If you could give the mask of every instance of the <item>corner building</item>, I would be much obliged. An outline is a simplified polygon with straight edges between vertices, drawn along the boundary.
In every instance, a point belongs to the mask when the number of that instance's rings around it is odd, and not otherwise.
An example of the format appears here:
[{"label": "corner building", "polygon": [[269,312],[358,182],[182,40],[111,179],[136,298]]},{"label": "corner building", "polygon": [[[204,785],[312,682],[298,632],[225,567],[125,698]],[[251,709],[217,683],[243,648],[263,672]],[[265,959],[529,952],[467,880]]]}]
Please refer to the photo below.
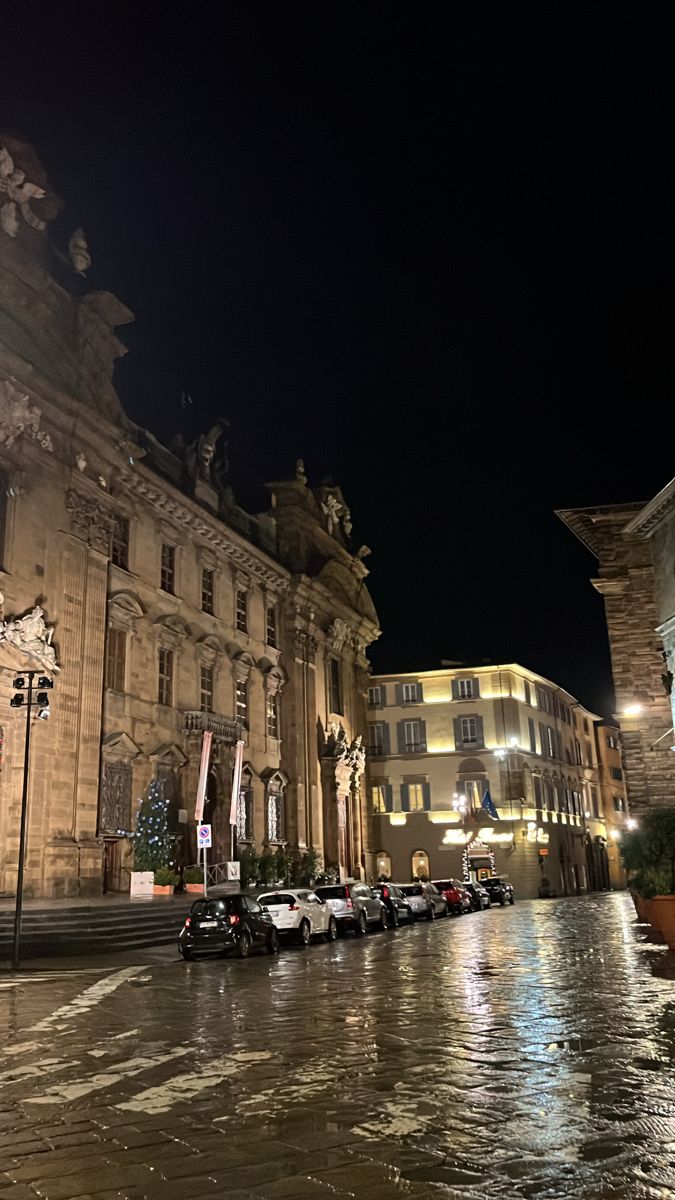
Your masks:
[{"label": "corner building", "polygon": [[[414,674],[379,675],[372,678],[369,693],[369,779],[377,873],[404,881],[416,875],[479,879],[492,872],[509,876],[519,897],[572,894],[625,885],[615,845],[626,822],[624,779],[615,777],[611,805],[599,754],[600,720],[563,689],[517,663],[500,666],[438,670]],[[483,803],[487,791],[499,817],[490,816]]]},{"label": "corner building", "polygon": [[[50,223],[61,207],[31,146],[0,135],[2,178],[0,193],[0,626],[0,890],[12,894],[16,883],[25,717],[10,706],[15,673],[58,663],[49,721],[36,722],[32,732],[30,803],[25,895],[64,897],[128,890],[134,816],[145,787],[158,778],[168,793],[177,851],[184,862],[195,862],[195,798],[204,730],[213,732],[213,746],[205,812],[214,829],[214,863],[229,859],[229,819],[234,743],[245,740],[243,785],[238,800],[236,835],[238,847],[316,849],[345,876],[364,877],[373,866],[363,792],[367,647],[379,634],[376,614],[365,584],[367,547],[352,551],[350,512],[338,487],[309,487],[301,461],[290,479],[271,484],[269,509],[255,517],[237,505],[228,476],[228,422],[222,418],[189,445],[178,437],[169,449],[126,416],[113,385],[113,364],[126,351],[116,331],[134,317],[111,293],[88,290],[89,253],[80,231],[65,245],[50,236]],[[29,202],[16,182],[18,171],[33,185]]]}]

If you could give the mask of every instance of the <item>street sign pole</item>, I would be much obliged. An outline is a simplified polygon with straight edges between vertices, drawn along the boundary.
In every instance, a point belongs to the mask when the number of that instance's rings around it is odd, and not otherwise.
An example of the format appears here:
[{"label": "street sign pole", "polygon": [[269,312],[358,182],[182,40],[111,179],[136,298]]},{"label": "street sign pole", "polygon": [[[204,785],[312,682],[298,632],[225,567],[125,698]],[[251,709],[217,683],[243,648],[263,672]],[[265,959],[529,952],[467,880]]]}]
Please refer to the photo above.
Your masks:
[{"label": "street sign pole", "polygon": [[12,970],[17,970],[20,962],[20,943],[23,901],[23,886],[26,842],[27,808],[29,775],[30,755],[31,715],[33,693],[33,680],[36,672],[30,670],[26,675],[28,682],[26,708],[26,723],[23,780],[17,881],[13,943]]},{"label": "street sign pole", "polygon": [[205,898],[206,900],[208,892],[207,871],[207,847],[205,843],[202,850],[203,858],[204,891]]}]

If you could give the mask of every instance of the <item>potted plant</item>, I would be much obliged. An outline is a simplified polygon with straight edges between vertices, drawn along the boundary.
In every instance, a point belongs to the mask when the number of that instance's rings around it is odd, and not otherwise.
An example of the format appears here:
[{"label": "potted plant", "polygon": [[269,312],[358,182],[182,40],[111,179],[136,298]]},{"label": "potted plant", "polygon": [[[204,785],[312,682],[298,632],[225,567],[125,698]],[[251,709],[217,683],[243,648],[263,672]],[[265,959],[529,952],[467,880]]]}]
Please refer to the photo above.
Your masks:
[{"label": "potted plant", "polygon": [[641,820],[640,828],[624,835],[621,846],[621,853],[638,914],[661,931],[670,949],[675,949],[675,808],[650,809]]},{"label": "potted plant", "polygon": [[203,870],[197,866],[190,866],[185,869],[183,873],[183,880],[186,892],[200,895],[204,894]]},{"label": "potted plant", "polygon": [[154,871],[154,880],[153,893],[156,895],[173,895],[174,889],[180,880],[178,874],[169,867],[160,867]]},{"label": "potted plant", "polygon": [[[161,779],[155,777],[149,785],[139,807],[133,839],[133,858],[134,868],[131,874],[131,896],[152,895],[156,893],[155,873],[163,869],[169,869],[173,857],[174,837],[169,828],[168,818],[169,800]],[[172,886],[167,883],[165,887],[172,891]]]}]

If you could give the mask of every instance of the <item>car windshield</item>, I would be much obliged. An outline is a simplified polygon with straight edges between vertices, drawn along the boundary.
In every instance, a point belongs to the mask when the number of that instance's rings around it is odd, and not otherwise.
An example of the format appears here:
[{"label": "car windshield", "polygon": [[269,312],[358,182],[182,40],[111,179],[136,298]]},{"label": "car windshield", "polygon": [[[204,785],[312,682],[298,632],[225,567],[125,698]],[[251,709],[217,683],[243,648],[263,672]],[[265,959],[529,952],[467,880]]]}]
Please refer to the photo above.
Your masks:
[{"label": "car windshield", "polygon": [[423,889],[421,885],[402,885],[401,890],[405,896],[423,896]]},{"label": "car windshield", "polygon": [[270,906],[281,905],[292,905],[296,904],[296,898],[289,893],[271,893],[258,896],[258,902],[262,905]]},{"label": "car windshield", "polygon": [[343,885],[337,885],[335,886],[324,886],[316,889],[318,895],[326,899],[347,899],[349,895],[347,887]]}]

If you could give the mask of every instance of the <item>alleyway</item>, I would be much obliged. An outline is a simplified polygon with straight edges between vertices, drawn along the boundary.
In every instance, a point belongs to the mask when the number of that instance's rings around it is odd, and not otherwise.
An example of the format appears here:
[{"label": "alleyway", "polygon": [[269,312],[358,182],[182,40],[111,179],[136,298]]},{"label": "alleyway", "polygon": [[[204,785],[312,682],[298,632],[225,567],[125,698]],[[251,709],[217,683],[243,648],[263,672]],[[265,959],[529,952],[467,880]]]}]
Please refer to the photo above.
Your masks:
[{"label": "alleyway", "polygon": [[647,941],[626,895],[609,895],[576,900],[520,902],[514,907],[393,931],[238,961],[181,962],[172,950],[139,952],[127,959],[63,960],[48,972],[30,966],[20,978],[0,974],[2,1041],[0,1069],[0,1200],[66,1200],[72,1197],[226,1197],[230,1200],[305,1199],[495,1200],[564,1200],[656,1200],[675,1196],[675,955]]}]

